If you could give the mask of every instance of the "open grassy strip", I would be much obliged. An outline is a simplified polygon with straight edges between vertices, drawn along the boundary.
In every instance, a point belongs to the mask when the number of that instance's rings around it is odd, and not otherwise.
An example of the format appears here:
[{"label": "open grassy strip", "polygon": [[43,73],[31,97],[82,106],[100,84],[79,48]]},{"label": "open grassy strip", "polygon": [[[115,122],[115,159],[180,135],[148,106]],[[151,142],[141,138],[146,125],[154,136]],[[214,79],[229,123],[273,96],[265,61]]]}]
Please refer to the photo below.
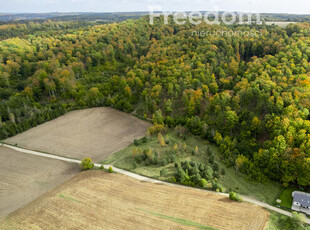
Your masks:
[{"label": "open grassy strip", "polygon": [[278,205],[280,205],[287,208],[291,208],[293,200],[292,193],[295,191],[302,191],[296,187],[289,187],[284,189],[283,189],[281,193],[278,198],[282,202]]},{"label": "open grassy strip", "polygon": [[305,224],[301,224],[297,221],[292,218],[270,210],[268,210],[270,214],[269,216],[269,220],[267,224],[266,230],[309,230],[310,228],[310,226],[308,226]]},{"label": "open grassy strip", "polygon": [[58,196],[67,200],[73,201],[74,202],[79,203],[81,202],[73,198],[66,196],[62,195],[64,194],[59,194]]},{"label": "open grassy strip", "polygon": [[293,199],[292,194],[293,191],[296,191],[296,188],[290,188],[292,187],[288,188],[283,189],[283,190],[280,195],[278,199],[282,201],[281,202],[280,205],[287,208],[291,208]]},{"label": "open grassy strip", "polygon": [[178,223],[183,225],[188,226],[196,227],[200,229],[212,230],[216,230],[217,229],[209,226],[208,226],[195,222],[185,219],[173,217],[174,216],[169,216],[158,213],[152,212],[147,210],[139,209],[140,210],[150,214],[156,216]]},{"label": "open grassy strip", "polygon": [[[226,188],[226,192],[235,191],[241,194],[250,196],[268,203],[273,204],[280,194],[283,187],[279,183],[273,182],[259,183],[248,180],[245,174],[236,172],[234,168],[229,168],[221,162],[220,155],[217,147],[199,138],[189,134],[186,135],[186,138],[180,138],[174,131],[170,131],[164,135],[164,137],[166,143],[164,147],[159,144],[157,135],[148,137],[148,141],[144,143],[140,141],[139,145],[132,144],[105,159],[102,163],[107,164],[112,164],[117,167],[142,175],[166,181],[172,181],[176,170],[174,163],[179,163],[183,161],[192,161],[209,164],[211,158],[210,154],[214,157],[214,164],[218,164],[218,182]],[[174,162],[163,165],[161,162],[155,165],[147,162],[142,162],[138,164],[134,164],[134,153],[135,149],[151,149],[153,155],[157,152],[159,160],[172,152],[175,158]],[[178,151],[174,150],[175,145],[178,145]],[[165,173],[164,175],[160,172],[164,169]],[[195,151],[196,147],[199,148],[197,152]],[[186,150],[182,147],[186,145]],[[206,152],[208,148],[210,153]]]}]

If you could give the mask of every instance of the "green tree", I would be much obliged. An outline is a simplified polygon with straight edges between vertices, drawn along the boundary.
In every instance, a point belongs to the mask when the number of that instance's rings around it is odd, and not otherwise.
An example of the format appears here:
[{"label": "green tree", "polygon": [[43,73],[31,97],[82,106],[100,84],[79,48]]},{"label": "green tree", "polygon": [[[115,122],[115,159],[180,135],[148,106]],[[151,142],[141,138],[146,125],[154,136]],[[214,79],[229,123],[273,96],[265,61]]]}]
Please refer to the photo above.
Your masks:
[{"label": "green tree", "polygon": [[80,164],[80,165],[82,169],[82,170],[86,171],[84,170],[89,170],[93,168],[94,167],[94,163],[93,165],[91,158],[87,158],[89,157],[85,158],[84,158]]}]

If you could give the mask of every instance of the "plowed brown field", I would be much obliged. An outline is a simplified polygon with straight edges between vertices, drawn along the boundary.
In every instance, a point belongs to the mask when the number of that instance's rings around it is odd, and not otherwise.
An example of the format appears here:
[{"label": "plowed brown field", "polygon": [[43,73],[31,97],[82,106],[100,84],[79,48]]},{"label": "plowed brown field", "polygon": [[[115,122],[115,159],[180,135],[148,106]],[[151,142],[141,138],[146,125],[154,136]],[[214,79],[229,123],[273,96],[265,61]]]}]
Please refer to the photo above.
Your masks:
[{"label": "plowed brown field", "polygon": [[81,170],[78,165],[68,163],[56,160],[26,154],[15,151],[8,148],[0,147],[0,160],[1,164],[0,171],[0,217],[4,216],[18,209],[41,196],[51,189],[55,188],[75,175]]},{"label": "plowed brown field", "polygon": [[55,154],[80,160],[85,157],[90,157],[95,161],[100,161],[115,152],[129,145],[136,138],[144,136],[150,124],[131,115],[111,108],[103,107],[74,111],[68,113],[56,119],[38,126],[4,141],[6,142],[26,148]]}]

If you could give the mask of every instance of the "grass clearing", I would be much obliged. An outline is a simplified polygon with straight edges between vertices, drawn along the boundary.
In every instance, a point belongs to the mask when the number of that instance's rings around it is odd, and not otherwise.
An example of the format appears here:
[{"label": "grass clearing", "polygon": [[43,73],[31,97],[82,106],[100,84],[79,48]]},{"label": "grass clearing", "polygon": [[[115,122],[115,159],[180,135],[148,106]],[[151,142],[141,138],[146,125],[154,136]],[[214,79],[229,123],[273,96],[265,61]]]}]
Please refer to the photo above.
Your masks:
[{"label": "grass clearing", "polygon": [[300,191],[305,192],[300,189],[296,187],[286,187],[288,188],[284,188],[280,194],[278,198],[278,199],[282,200],[281,201],[280,205],[287,208],[291,208],[293,201],[292,193],[295,191]]},{"label": "grass clearing", "polygon": [[283,189],[283,190],[280,195],[278,199],[282,200],[281,201],[280,205],[287,208],[291,208],[293,200],[292,193],[294,191],[296,191],[296,188],[288,187],[290,188],[287,188]]},{"label": "grass clearing", "polygon": [[204,225],[188,220],[179,218],[176,218],[172,216],[167,216],[162,214],[151,212],[146,210],[140,209],[141,210],[150,214],[155,215],[153,216],[158,216],[162,218],[167,219],[180,224],[187,226],[191,226],[196,227],[200,229],[212,230],[216,230],[216,228],[214,228]]},{"label": "grass clearing", "polygon": [[[268,203],[273,204],[282,190],[282,186],[278,183],[274,182],[268,182],[264,184],[250,181],[246,178],[246,175],[237,172],[232,168],[228,168],[221,162],[220,155],[216,146],[207,143],[206,141],[192,135],[187,134],[186,140],[183,139],[177,136],[173,130],[164,135],[164,139],[170,142],[165,147],[161,147],[158,142],[157,136],[151,136],[146,144],[141,142],[139,146],[132,144],[110,156],[101,163],[112,164],[117,167],[145,176],[167,181],[172,179],[176,170],[173,162],[164,166],[162,165],[146,165],[144,162],[135,166],[134,163],[133,150],[138,148],[145,149],[152,149],[152,153],[158,152],[160,156],[164,156],[165,152],[170,151],[174,151],[173,148],[176,143],[179,147],[179,151],[175,154],[176,158],[176,162],[190,160],[207,164],[209,160],[209,157],[207,153],[207,146],[215,159],[215,161],[219,166],[219,171],[220,175],[218,181],[225,187],[227,191],[234,191],[260,200]],[[168,173],[166,176],[160,176],[160,172],[164,167]],[[198,153],[192,154],[196,146],[199,148]],[[187,151],[181,150],[185,142]],[[225,171],[225,175],[220,174],[223,169]]]},{"label": "grass clearing", "polygon": [[295,223],[294,222],[292,218],[278,213],[270,210],[268,210],[269,212],[270,213],[268,222],[266,226],[266,230],[310,230],[310,226],[305,225],[300,227]]},{"label": "grass clearing", "polygon": [[68,196],[64,196],[63,194],[59,194],[59,197],[63,198],[67,200],[73,201],[74,202],[79,203],[81,202],[77,200]]}]

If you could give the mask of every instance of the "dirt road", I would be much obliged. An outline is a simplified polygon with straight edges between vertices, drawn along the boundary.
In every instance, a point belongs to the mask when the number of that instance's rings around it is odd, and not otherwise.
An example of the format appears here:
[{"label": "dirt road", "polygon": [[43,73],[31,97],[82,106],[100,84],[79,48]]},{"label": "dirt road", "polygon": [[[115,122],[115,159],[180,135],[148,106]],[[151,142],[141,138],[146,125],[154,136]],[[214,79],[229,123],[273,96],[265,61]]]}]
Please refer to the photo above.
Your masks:
[{"label": "dirt road", "polygon": [[[151,182],[152,183],[159,184],[163,184],[176,187],[184,187],[192,189],[198,189],[196,188],[191,188],[186,186],[175,184],[165,182],[150,178],[135,174],[115,167],[111,165],[104,165],[105,169],[106,168],[112,167],[114,171],[123,174],[141,181]],[[22,153],[25,153],[38,156],[65,161],[79,164],[82,161],[78,160],[72,159],[53,155],[36,151],[23,149],[23,148],[13,146],[5,144],[1,144],[5,147],[13,149]],[[243,200],[250,203],[269,209],[287,216],[292,216],[292,213],[283,210],[270,205],[266,203],[261,202],[252,198],[250,198],[246,196],[242,196]],[[228,197],[228,194],[224,193],[220,193],[209,191],[205,191],[210,193],[210,192],[224,196]],[[310,219],[306,218],[306,223],[310,224]],[[95,164],[95,166],[99,167],[102,165],[100,164]],[[204,191],[206,190],[201,190]]]}]

